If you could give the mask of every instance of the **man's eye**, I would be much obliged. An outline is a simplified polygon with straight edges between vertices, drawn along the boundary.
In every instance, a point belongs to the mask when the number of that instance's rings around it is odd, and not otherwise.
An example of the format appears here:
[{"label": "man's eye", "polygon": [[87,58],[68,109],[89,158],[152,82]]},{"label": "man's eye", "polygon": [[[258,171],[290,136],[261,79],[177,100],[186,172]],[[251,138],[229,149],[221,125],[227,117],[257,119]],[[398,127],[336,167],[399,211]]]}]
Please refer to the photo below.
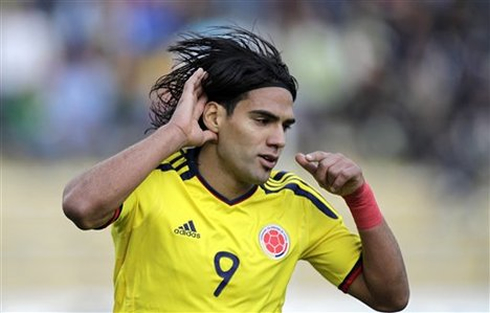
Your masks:
[{"label": "man's eye", "polygon": [[256,118],[256,120],[255,118],[256,122],[262,125],[264,125],[268,124],[269,120],[265,118]]}]

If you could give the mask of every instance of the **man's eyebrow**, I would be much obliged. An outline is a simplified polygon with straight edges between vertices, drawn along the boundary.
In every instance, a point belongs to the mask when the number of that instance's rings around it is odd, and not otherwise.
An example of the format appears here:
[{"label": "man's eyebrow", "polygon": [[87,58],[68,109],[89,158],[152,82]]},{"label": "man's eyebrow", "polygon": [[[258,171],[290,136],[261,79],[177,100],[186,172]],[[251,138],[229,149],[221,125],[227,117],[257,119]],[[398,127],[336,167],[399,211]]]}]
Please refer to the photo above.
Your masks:
[{"label": "man's eyebrow", "polygon": [[[269,118],[270,119],[274,121],[276,121],[280,120],[280,117],[268,111],[264,110],[255,110],[248,112],[253,115],[258,115]],[[293,118],[292,118],[284,121],[284,124],[291,125],[295,123],[295,119]]]}]

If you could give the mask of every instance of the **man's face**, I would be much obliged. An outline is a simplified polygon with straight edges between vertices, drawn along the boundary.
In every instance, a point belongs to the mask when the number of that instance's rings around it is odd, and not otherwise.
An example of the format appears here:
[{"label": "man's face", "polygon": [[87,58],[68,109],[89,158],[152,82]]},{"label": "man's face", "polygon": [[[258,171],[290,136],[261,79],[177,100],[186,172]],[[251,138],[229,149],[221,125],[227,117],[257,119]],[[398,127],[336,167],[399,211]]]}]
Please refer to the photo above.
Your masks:
[{"label": "man's face", "polygon": [[225,118],[219,130],[219,136],[217,148],[218,157],[225,171],[241,184],[262,184],[269,178],[271,171],[276,164],[285,144],[285,132],[294,123],[293,100],[290,92],[283,88],[277,87],[266,87],[248,91],[248,96],[237,104],[233,113]]}]

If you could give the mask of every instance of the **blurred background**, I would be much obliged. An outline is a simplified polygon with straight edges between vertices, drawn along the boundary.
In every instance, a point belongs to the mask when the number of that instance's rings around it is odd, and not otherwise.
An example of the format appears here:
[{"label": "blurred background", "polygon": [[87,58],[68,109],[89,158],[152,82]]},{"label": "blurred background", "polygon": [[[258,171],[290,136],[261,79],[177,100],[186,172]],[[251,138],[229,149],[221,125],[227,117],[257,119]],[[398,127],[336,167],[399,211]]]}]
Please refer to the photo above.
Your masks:
[{"label": "blurred background", "polygon": [[[294,153],[321,150],[343,152],[361,165],[402,248],[411,282],[412,296],[407,312],[489,312],[490,47],[490,1],[464,0],[267,1],[67,1],[15,1],[1,0],[1,312],[106,312],[112,309],[112,270],[114,257],[110,231],[81,232],[64,216],[61,209],[61,193],[68,180],[94,164],[143,138],[148,127],[149,90],[156,79],[171,69],[173,57],[164,50],[183,31],[201,31],[212,25],[239,25],[257,32],[275,43],[300,86],[295,111],[298,121],[288,138],[289,142],[280,165],[308,177],[292,160]],[[370,311],[367,307],[330,286],[306,264],[299,263],[288,290],[284,312],[321,312]],[[346,224],[356,230],[342,200],[324,194],[345,216]]]}]

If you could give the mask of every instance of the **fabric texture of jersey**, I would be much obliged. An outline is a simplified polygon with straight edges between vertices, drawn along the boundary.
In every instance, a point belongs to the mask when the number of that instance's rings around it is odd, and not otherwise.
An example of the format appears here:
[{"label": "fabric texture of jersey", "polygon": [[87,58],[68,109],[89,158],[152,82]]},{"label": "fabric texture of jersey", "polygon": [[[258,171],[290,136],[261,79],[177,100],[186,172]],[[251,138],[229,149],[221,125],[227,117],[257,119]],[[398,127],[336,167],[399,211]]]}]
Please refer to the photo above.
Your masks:
[{"label": "fabric texture of jersey", "polygon": [[112,232],[116,254],[116,261],[114,273],[115,297],[114,312],[280,312],[285,299],[286,288],[298,260],[302,259],[308,261],[330,282],[345,291],[352,280],[352,276],[360,271],[361,247],[359,237],[355,234],[350,233],[337,213],[318,192],[294,174],[285,172],[274,172],[265,184],[256,186],[243,196],[233,200],[226,199],[212,189],[199,174],[195,161],[198,149],[190,149],[176,153],[160,164],[124,202],[120,215],[113,225]]}]

